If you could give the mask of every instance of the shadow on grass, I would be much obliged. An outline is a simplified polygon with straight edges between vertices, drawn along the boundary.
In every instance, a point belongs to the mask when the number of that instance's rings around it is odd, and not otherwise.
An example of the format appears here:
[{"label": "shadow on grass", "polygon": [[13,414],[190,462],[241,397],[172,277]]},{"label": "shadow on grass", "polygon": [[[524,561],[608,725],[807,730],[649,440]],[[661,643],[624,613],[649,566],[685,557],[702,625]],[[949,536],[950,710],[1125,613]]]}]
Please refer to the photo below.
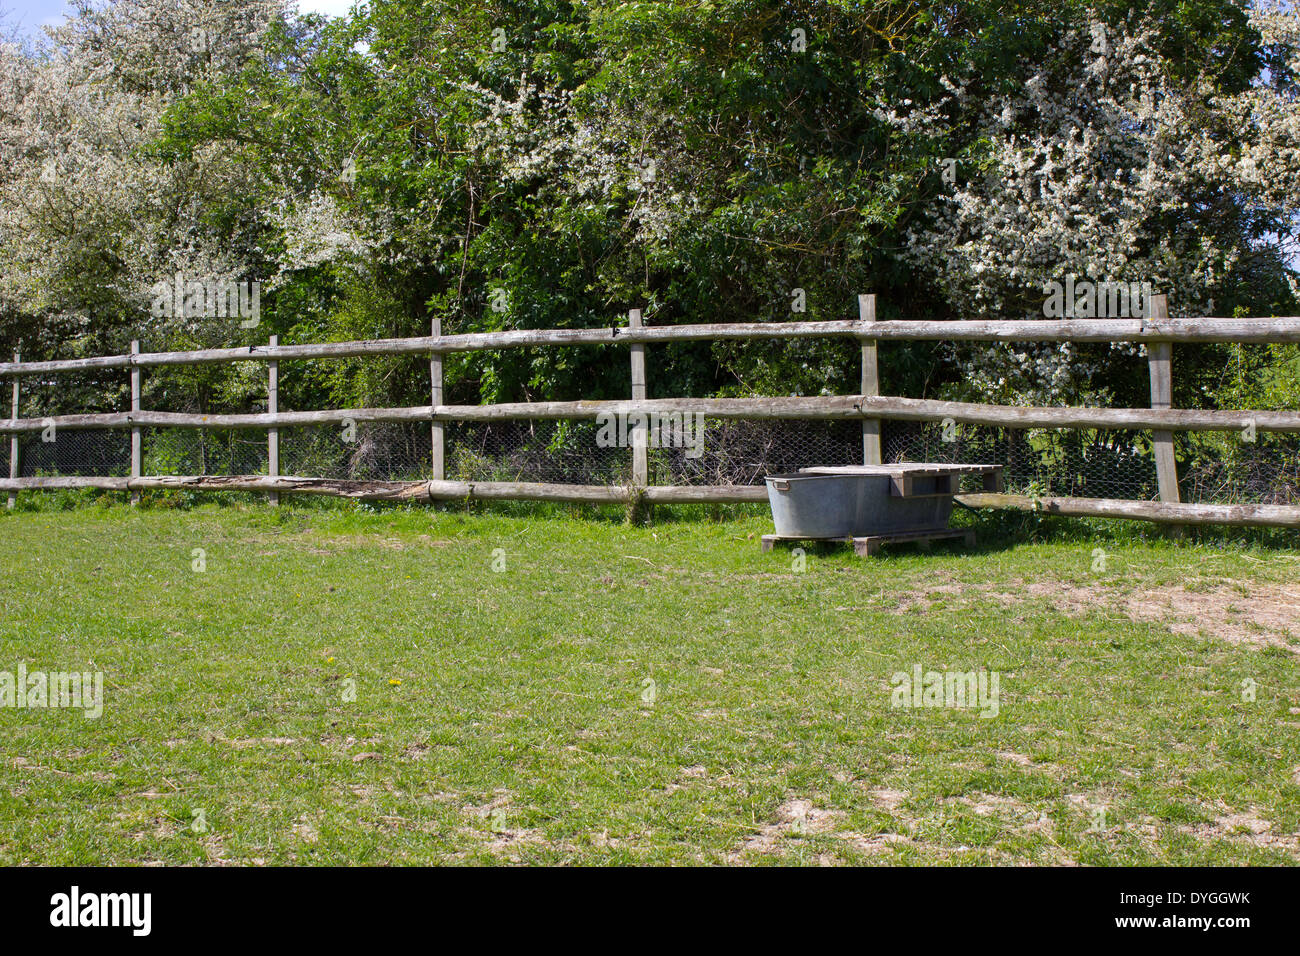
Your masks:
[{"label": "shadow on grass", "polygon": [[[634,524],[645,527],[760,520],[771,521],[766,504],[660,504],[635,510],[628,506],[557,502],[455,500],[434,502],[364,501],[307,495],[285,495],[280,509],[268,508],[266,494],[234,491],[155,490],[141,493],[142,510],[190,510],[204,507],[266,511],[266,518],[279,522],[298,521],[315,513],[358,516],[427,513],[455,515],[488,515],[537,520],[579,520],[605,526]],[[1300,548],[1300,532],[1293,529],[1190,525],[1181,529],[1148,522],[1118,519],[1071,517],[1011,510],[974,510],[960,505],[953,510],[952,527],[973,529],[978,537],[974,552],[995,552],[1030,543],[1080,543],[1168,547],[1197,546],[1221,550],[1295,551]],[[15,512],[63,512],[81,509],[107,510],[127,507],[131,496],[125,492],[84,489],[64,489],[19,493]],[[800,542],[809,554],[829,554],[848,546],[831,542]],[[958,539],[932,542],[931,548],[938,553],[971,551]],[[877,557],[916,552],[916,544],[887,545]]]},{"label": "shadow on grass", "polygon": [[1180,527],[1136,520],[1060,516],[1014,510],[973,510],[959,505],[954,511],[953,527],[969,527],[976,531],[979,549],[1042,543],[1068,544],[1081,543],[1167,547],[1197,546],[1226,550],[1296,551],[1300,547],[1300,531],[1283,528],[1252,528],[1217,525],[1189,525]]}]

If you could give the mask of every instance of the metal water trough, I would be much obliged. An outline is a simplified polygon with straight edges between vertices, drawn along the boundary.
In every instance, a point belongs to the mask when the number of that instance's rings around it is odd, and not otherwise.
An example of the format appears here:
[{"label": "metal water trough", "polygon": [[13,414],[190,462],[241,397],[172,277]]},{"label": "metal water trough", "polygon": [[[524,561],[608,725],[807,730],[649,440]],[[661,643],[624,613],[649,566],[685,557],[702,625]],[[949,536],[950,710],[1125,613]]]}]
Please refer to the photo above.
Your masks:
[{"label": "metal water trough", "polygon": [[987,490],[1001,490],[1001,465],[900,464],[805,468],[795,473],[768,476],[766,481],[775,530],[774,539],[843,539],[918,535],[946,530],[961,475],[980,474]]}]

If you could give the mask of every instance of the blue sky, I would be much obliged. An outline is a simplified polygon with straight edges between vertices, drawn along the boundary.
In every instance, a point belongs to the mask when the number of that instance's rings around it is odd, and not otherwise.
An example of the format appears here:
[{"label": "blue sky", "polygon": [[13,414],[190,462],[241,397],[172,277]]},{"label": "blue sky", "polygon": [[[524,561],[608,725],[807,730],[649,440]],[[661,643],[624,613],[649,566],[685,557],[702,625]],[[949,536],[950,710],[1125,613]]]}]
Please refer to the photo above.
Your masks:
[{"label": "blue sky", "polygon": [[61,14],[64,8],[63,0],[0,0],[0,26],[7,28],[16,26],[26,35],[32,36],[38,33],[41,26],[45,24],[56,25],[62,21]]},{"label": "blue sky", "polygon": [[61,14],[64,8],[63,0],[0,0],[0,23],[5,27],[17,26],[25,35],[36,35],[43,24],[56,25],[62,22]]},{"label": "blue sky", "polygon": [[[61,0],[0,0],[0,26],[7,28],[16,25],[26,36],[38,36],[42,25],[60,25],[67,5]],[[299,0],[298,7],[305,12],[314,12],[332,15],[340,15],[346,13],[352,5],[353,0]]]}]

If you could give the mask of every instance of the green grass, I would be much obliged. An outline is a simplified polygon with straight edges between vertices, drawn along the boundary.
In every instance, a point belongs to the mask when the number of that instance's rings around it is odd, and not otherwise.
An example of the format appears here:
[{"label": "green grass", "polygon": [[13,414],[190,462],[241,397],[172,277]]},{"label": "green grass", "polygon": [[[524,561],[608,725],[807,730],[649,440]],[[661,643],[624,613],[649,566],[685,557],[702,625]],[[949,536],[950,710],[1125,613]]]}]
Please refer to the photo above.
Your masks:
[{"label": "green grass", "polygon": [[[1208,535],[1178,543],[1139,526],[986,519],[976,551],[940,546],[927,555],[903,547],[866,561],[843,549],[810,549],[801,573],[789,552],[759,553],[768,522],[758,509],[680,512],[639,528],[614,515],[547,507],[483,511],[237,504],[135,509],[51,497],[0,518],[0,670],[102,670],[106,681],[104,714],[0,708],[0,863],[848,863],[1295,864],[1300,823],[1300,658],[1282,604],[1300,604],[1300,552],[1286,535]],[[915,666],[999,672],[999,714],[990,720],[967,708],[891,708],[891,674]],[[194,548],[206,552],[206,572],[192,571]],[[1104,548],[1106,571],[1093,572],[1095,548]],[[505,571],[493,572],[494,549],[504,549]]]}]

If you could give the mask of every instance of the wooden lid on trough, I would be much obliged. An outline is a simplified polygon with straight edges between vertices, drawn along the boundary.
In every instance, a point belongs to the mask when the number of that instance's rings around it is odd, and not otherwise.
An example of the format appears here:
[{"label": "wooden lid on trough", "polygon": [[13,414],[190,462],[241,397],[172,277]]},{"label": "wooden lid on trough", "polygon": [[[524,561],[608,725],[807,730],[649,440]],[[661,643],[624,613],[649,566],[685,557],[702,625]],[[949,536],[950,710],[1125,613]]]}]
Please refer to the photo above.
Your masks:
[{"label": "wooden lid on trough", "polygon": [[939,475],[984,474],[994,473],[1001,470],[1002,465],[983,464],[914,463],[902,462],[876,465],[832,466],[814,466],[799,469],[800,473],[823,475]]},{"label": "wooden lid on trough", "polygon": [[815,466],[800,469],[800,474],[814,476],[885,476],[891,479],[891,495],[904,498],[951,496],[957,492],[959,477],[965,475],[982,475],[984,492],[1002,492],[1002,466],[991,464],[964,464],[899,462],[879,465],[832,466]]}]

